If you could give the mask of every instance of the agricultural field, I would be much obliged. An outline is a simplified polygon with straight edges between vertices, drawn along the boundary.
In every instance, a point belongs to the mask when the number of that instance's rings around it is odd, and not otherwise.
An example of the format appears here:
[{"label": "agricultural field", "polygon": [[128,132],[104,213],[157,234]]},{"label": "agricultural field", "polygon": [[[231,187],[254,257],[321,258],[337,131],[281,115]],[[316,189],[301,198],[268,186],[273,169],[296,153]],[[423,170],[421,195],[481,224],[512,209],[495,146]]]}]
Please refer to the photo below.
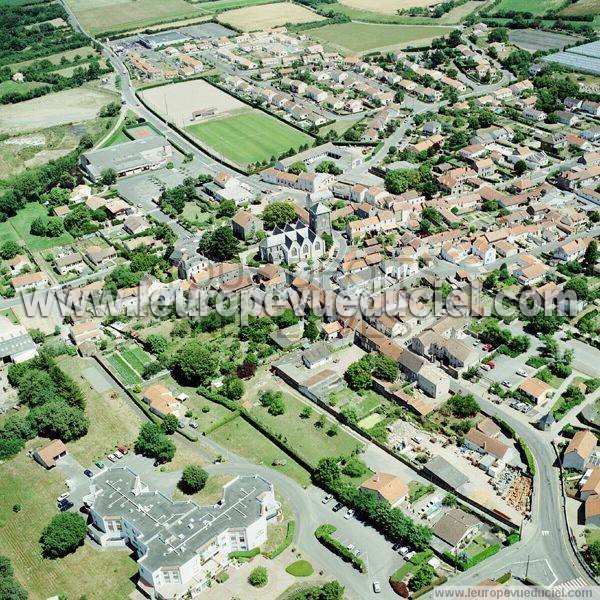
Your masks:
[{"label": "agricultural field", "polygon": [[600,15],[600,3],[596,0],[577,0],[575,3],[571,4],[562,10],[560,14],[564,15],[575,16],[596,15]]},{"label": "agricultural field", "polygon": [[0,82],[0,98],[4,95],[9,93],[20,92],[24,92],[41,87],[47,84],[32,82],[25,82],[19,83],[11,80]]},{"label": "agricultural field", "polygon": [[509,31],[509,41],[516,46],[534,52],[538,50],[546,51],[552,49],[561,49],[568,45],[576,43],[580,38],[566,34],[530,29],[517,29]]},{"label": "agricultural field", "polygon": [[[97,51],[90,46],[81,46],[81,47],[56,53],[43,57],[44,62],[46,60],[57,66],[61,66],[61,62],[67,61],[78,60],[77,56],[81,59],[88,59],[98,55]],[[14,63],[10,65],[13,71],[20,69],[36,61],[42,60],[43,59],[32,59]]]},{"label": "agricultural field", "polygon": [[507,11],[528,12],[534,15],[543,15],[549,11],[559,9],[564,4],[563,0],[502,0],[496,8],[494,12],[501,11]]},{"label": "agricultural field", "polygon": [[144,90],[141,94],[144,100],[152,108],[173,122],[180,127],[188,125],[191,121],[193,112],[213,108],[216,115],[229,112],[244,107],[245,104],[214,86],[203,80],[194,80],[161,86]]},{"label": "agricultural field", "polygon": [[123,358],[119,353],[114,353],[106,357],[108,362],[121,382],[126,386],[134,385],[140,383],[141,379],[136,372]]},{"label": "agricultural field", "polygon": [[22,241],[30,251],[35,252],[46,250],[55,247],[72,243],[74,238],[67,232],[58,237],[54,237],[34,236],[30,234],[30,228],[32,221],[39,217],[44,217],[48,215],[46,208],[38,203],[29,203],[14,216],[10,218],[5,222],[0,224],[0,244],[7,240]]},{"label": "agricultural field", "polygon": [[[135,589],[133,578],[137,571],[135,560],[128,558],[130,551],[115,549],[102,553],[87,543],[63,559],[50,560],[42,558],[39,541],[42,531],[57,512],[56,497],[65,490],[64,477],[59,470],[45,471],[24,452],[0,465],[0,479],[2,483],[2,493],[0,497],[0,546],[2,553],[10,559],[17,578],[28,591],[30,600],[40,600],[59,595],[70,598],[80,598],[84,596],[90,600],[121,600],[128,597]],[[42,444],[42,440],[36,439],[28,444],[29,448]],[[16,503],[21,507],[19,513],[12,510]]]},{"label": "agricultural field", "polygon": [[348,6],[355,9],[370,11],[387,15],[393,15],[397,14],[399,10],[403,10],[415,7],[426,7],[440,3],[443,0],[340,0],[340,4]]},{"label": "agricultural field", "polygon": [[348,23],[329,25],[310,30],[309,35],[316,40],[329,45],[343,52],[367,52],[375,50],[385,50],[412,45],[421,45],[436,37],[444,36],[452,31],[450,27],[389,25],[369,23],[358,23],[352,22]]},{"label": "agricultural field", "polygon": [[237,164],[244,166],[252,163],[268,161],[274,156],[278,156],[291,148],[298,149],[301,145],[313,143],[311,137],[269,116],[258,110],[247,109],[228,116],[209,120],[186,128],[189,133],[220,154]]},{"label": "agricultural field", "polygon": [[323,17],[301,6],[287,2],[281,2],[259,6],[252,6],[236,9],[219,14],[218,18],[220,22],[234,27],[243,31],[249,31],[260,30],[273,27],[281,26],[288,23],[293,24],[298,24],[323,20]]},{"label": "agricultural field", "polygon": [[78,123],[96,118],[101,107],[115,100],[117,95],[113,92],[88,84],[81,87],[63,91],[11,105],[2,106],[0,113],[0,134],[21,134],[53,126]]},{"label": "agricultural field", "polygon": [[235,453],[253,462],[267,466],[272,466],[274,461],[284,460],[286,464],[274,468],[291,477],[303,485],[310,485],[310,476],[308,472],[295,462],[274,444],[257,431],[241,417],[240,416],[212,432],[207,436],[219,444],[226,447]]},{"label": "agricultural field", "polygon": [[191,18],[202,17],[206,12],[183,0],[170,0],[166,2],[162,0],[96,0],[93,4],[86,0],[66,0],[84,28],[94,35],[101,33],[113,31],[124,31],[156,24]]},{"label": "agricultural field", "polygon": [[198,0],[190,2],[207,12],[218,12],[237,8],[260,5],[263,4],[269,4],[273,3],[273,0]]},{"label": "agricultural field", "polygon": [[300,414],[307,404],[290,395],[284,395],[283,401],[286,407],[286,412],[278,416],[272,416],[257,400],[249,411],[273,431],[285,437],[290,445],[309,463],[316,466],[320,459],[330,455],[335,448],[335,454],[349,456],[360,443],[348,433],[340,428],[335,436],[327,433],[335,422],[331,417],[326,417],[325,425],[321,428],[315,425],[320,415],[313,409],[311,416],[305,419],[300,418]]}]

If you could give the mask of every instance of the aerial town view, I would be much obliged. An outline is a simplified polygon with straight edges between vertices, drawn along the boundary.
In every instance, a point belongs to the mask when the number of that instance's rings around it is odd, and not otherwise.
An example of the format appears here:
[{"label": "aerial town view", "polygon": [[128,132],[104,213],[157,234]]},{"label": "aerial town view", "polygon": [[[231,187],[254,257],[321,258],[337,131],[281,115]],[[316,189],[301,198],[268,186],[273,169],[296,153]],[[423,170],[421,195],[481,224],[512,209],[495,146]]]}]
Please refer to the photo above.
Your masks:
[{"label": "aerial town view", "polygon": [[0,600],[304,600],[560,598],[600,600],[600,0],[0,0]]}]

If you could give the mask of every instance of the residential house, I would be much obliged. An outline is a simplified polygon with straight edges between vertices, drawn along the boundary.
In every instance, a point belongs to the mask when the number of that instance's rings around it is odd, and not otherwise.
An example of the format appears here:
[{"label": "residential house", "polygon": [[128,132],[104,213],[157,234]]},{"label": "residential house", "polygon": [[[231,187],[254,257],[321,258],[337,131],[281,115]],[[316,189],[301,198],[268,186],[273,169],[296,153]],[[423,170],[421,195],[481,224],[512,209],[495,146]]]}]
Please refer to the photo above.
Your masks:
[{"label": "residential house", "polygon": [[589,460],[595,451],[597,444],[597,437],[589,430],[579,430],[570,441],[564,453],[562,463],[564,468],[569,469],[573,469],[582,472],[586,470]]},{"label": "residential house", "polygon": [[387,502],[392,508],[401,504],[408,498],[408,486],[402,479],[395,475],[381,472],[377,472],[371,477],[365,481],[360,485],[360,489],[372,494],[379,500]]},{"label": "residential house", "polygon": [[50,469],[54,467],[59,459],[67,455],[68,451],[64,443],[59,439],[54,439],[45,446],[34,451],[33,456],[36,461],[47,469]]}]

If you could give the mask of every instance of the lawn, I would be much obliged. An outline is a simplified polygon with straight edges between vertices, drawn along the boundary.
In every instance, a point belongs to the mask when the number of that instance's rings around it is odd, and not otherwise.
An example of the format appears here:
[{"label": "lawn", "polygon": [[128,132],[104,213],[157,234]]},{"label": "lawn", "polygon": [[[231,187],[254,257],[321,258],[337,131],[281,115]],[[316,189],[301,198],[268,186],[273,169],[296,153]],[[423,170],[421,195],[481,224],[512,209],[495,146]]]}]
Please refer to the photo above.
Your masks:
[{"label": "lawn", "polygon": [[274,461],[285,460],[285,465],[273,467],[291,477],[302,485],[306,486],[310,484],[310,474],[276,446],[240,417],[239,417],[209,434],[209,437],[219,444],[228,448],[235,453],[256,463],[271,467]]},{"label": "lawn", "polygon": [[105,142],[102,146],[102,148],[105,148],[132,141],[123,130],[120,126]]},{"label": "lawn", "polygon": [[343,388],[331,394],[330,395],[329,402],[331,406],[335,406],[339,411],[352,408],[355,411],[357,419],[363,419],[373,413],[383,404],[387,402],[384,398],[375,392],[370,390],[359,394],[347,388]]},{"label": "lawn", "polygon": [[[137,566],[127,550],[115,550],[100,551],[87,544],[65,558],[52,560],[42,558],[38,541],[43,530],[50,520],[57,512],[55,498],[66,489],[63,477],[58,469],[47,472],[22,452],[17,456],[0,466],[0,478],[2,489],[0,496],[0,552],[11,560],[17,578],[28,591],[30,600],[40,600],[59,595],[72,599],[85,597],[89,600],[122,600],[134,591],[135,585],[131,579],[137,573]],[[13,512],[12,507],[17,503],[22,507],[18,513]],[[38,439],[33,445],[40,444]]]},{"label": "lawn", "polygon": [[210,475],[204,488],[200,491],[194,494],[189,495],[182,492],[177,488],[173,495],[173,500],[190,500],[195,502],[201,506],[214,505],[223,498],[223,486],[232,480],[234,476],[228,475]]},{"label": "lawn", "polygon": [[25,92],[39,87],[43,87],[45,84],[34,82],[25,82],[21,83],[15,82],[11,80],[7,80],[0,83],[0,97],[4,96],[5,94],[17,92]]},{"label": "lawn", "polygon": [[108,356],[107,359],[122,383],[127,386],[140,383],[140,379],[133,369],[128,365],[118,353],[115,353]]},{"label": "lawn", "polygon": [[565,15],[570,15],[579,16],[591,14],[597,15],[600,14],[600,5],[597,0],[578,0],[574,3],[569,5],[560,12],[560,14]]},{"label": "lawn", "polygon": [[310,562],[303,560],[297,560],[286,567],[286,572],[295,577],[307,577],[313,574],[314,570]]},{"label": "lawn", "polygon": [[47,209],[40,204],[35,202],[28,204],[13,217],[0,225],[0,244],[7,240],[23,241],[30,251],[35,252],[46,250],[55,247],[72,243],[74,239],[69,233],[64,233],[58,237],[53,237],[33,236],[29,232],[32,221],[39,217],[48,217]]},{"label": "lawn", "polygon": [[287,410],[283,415],[273,416],[257,401],[250,412],[273,431],[283,436],[287,441],[306,461],[315,466],[321,458],[329,456],[349,456],[360,443],[353,437],[339,427],[337,435],[331,436],[327,433],[335,422],[331,418],[327,418],[324,427],[320,428],[315,426],[320,415],[314,410],[309,418],[300,418],[300,414],[307,405],[294,397],[289,395],[284,395],[284,402]]},{"label": "lawn", "polygon": [[92,3],[87,0],[68,0],[69,5],[85,29],[89,30],[93,35],[101,32],[120,31],[148,26],[154,24],[180,20],[190,18],[200,17],[208,12],[182,0],[170,0],[166,2],[162,0],[96,0]]},{"label": "lawn", "polygon": [[291,148],[297,150],[300,146],[305,144],[312,145],[313,139],[309,136],[257,110],[246,110],[221,118],[215,118],[203,123],[192,125],[186,128],[189,133],[210,147],[230,160],[242,166],[257,162],[270,161],[272,156],[277,157]]},{"label": "lawn", "polygon": [[433,38],[442,36],[451,32],[453,28],[445,27],[425,27],[351,22],[324,26],[312,29],[308,32],[311,37],[321,42],[329,44],[343,50],[354,52],[367,52],[378,49],[390,49],[411,44],[418,45]]},{"label": "lawn", "polygon": [[138,414],[124,397],[109,390],[100,392],[90,385],[84,373],[100,372],[98,367],[94,361],[77,357],[63,357],[59,359],[59,367],[72,378],[81,387],[86,399],[86,413],[90,420],[90,426],[88,434],[79,440],[69,443],[69,450],[81,464],[88,465],[114,451],[116,447],[121,446],[132,447],[142,422]]},{"label": "lawn", "polygon": [[528,12],[537,15],[543,15],[549,11],[561,8],[564,4],[563,0],[502,0],[496,8],[494,12],[501,11],[511,11]]}]

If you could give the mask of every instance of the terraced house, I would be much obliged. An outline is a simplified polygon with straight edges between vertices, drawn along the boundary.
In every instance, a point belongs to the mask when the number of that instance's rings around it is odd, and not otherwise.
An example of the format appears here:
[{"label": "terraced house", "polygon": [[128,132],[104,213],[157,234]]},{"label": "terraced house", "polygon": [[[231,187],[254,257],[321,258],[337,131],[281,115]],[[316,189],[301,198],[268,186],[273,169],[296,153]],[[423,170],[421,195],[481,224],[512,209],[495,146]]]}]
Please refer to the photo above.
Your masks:
[{"label": "terraced house", "polygon": [[88,527],[89,535],[103,547],[129,546],[135,551],[139,570],[138,588],[153,599],[160,600],[195,597],[210,585],[211,578],[229,566],[229,553],[258,547],[267,540],[267,523],[278,516],[279,504],[275,499],[274,488],[269,482],[257,476],[238,477],[225,485],[223,499],[213,506],[200,506],[191,501],[173,501],[157,491],[152,490],[129,468],[111,468],[95,476],[90,487],[90,494],[83,500],[90,509],[91,522]]}]

